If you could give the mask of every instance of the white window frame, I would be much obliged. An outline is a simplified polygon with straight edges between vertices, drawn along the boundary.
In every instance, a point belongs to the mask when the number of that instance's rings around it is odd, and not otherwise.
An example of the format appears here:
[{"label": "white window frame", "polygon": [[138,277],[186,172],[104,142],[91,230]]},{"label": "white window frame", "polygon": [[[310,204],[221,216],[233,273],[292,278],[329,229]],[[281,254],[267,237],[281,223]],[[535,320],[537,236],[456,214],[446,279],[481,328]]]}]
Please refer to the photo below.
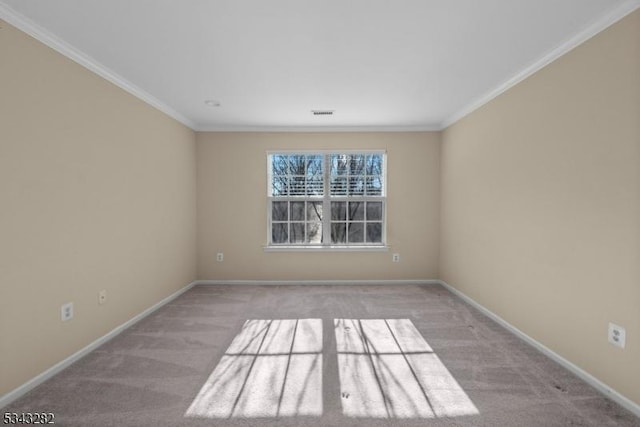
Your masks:
[{"label": "white window frame", "polygon": [[[388,251],[387,240],[387,154],[385,150],[275,150],[266,152],[267,174],[267,227],[265,251]],[[322,243],[316,244],[272,243],[272,203],[275,201],[321,201],[323,205],[323,215],[322,224],[323,234]],[[331,173],[330,156],[335,154],[356,155],[381,155],[383,159],[382,164],[382,190],[380,196],[331,196],[330,191]],[[315,155],[323,157],[323,196],[272,196],[272,184],[273,180],[271,160],[273,155]],[[352,201],[365,202],[364,220],[354,222],[362,222],[364,227],[364,242],[340,244],[331,244],[331,224],[344,221],[331,221],[331,201]],[[366,243],[366,202],[382,202],[382,216],[381,243]],[[287,223],[291,223],[291,219],[287,219]]]}]

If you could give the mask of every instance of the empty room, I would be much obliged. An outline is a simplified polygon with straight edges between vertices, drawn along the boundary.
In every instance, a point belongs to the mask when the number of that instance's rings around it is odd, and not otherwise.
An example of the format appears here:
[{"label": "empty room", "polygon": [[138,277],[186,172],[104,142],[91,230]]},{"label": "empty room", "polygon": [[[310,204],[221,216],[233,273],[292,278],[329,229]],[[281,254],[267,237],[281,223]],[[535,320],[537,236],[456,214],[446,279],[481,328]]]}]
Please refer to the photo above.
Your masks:
[{"label": "empty room", "polygon": [[640,426],[640,0],[353,0],[226,0],[196,1],[0,0],[0,414],[3,425],[49,424],[79,426]]}]

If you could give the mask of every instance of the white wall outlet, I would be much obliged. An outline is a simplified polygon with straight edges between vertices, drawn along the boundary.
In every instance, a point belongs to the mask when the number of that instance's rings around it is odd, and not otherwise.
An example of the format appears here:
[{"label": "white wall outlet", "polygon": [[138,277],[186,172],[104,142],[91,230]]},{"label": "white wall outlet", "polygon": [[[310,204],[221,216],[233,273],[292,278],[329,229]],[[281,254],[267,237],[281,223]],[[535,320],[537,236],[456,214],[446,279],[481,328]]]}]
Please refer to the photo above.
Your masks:
[{"label": "white wall outlet", "polygon": [[74,315],[73,302],[68,302],[70,303],[63,304],[61,307],[61,320],[63,321],[67,321],[72,319]]},{"label": "white wall outlet", "polygon": [[217,257],[216,258],[217,262],[222,262],[224,259],[224,254],[222,253],[217,253]]},{"label": "white wall outlet", "polygon": [[395,262],[400,262],[400,254],[398,253],[394,253],[392,256],[392,261]]},{"label": "white wall outlet", "polygon": [[107,297],[107,291],[105,290],[100,290],[98,294],[98,303],[101,305],[106,303]]},{"label": "white wall outlet", "polygon": [[608,341],[612,344],[621,348],[625,348],[626,338],[626,332],[624,328],[618,325],[609,322],[608,333]]}]

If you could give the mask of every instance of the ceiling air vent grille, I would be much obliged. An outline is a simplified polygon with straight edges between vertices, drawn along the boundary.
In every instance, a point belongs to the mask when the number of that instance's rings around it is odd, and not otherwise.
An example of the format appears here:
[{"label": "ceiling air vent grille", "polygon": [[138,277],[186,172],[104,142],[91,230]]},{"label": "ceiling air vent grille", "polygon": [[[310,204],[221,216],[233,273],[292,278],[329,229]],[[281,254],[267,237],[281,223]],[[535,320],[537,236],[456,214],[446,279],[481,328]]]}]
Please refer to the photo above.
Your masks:
[{"label": "ceiling air vent grille", "polygon": [[328,116],[333,115],[334,111],[332,110],[312,110],[312,114],[315,116]]}]

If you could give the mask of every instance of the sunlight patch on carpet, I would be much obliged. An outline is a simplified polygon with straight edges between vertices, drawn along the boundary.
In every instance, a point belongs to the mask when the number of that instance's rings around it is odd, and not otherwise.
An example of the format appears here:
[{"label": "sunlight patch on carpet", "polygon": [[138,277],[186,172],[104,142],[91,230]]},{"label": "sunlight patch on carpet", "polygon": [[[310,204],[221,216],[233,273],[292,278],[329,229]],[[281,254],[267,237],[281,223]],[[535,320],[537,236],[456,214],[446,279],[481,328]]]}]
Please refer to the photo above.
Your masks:
[{"label": "sunlight patch on carpet", "polygon": [[335,319],[334,324],[338,357],[339,375],[343,415],[351,417],[394,418],[420,418],[451,417],[478,414],[478,410],[460,386],[409,319]]},{"label": "sunlight patch on carpet", "polygon": [[318,416],[322,415],[323,406],[322,395],[322,319],[289,319],[285,320],[247,320],[186,412],[184,416],[207,418]]}]

